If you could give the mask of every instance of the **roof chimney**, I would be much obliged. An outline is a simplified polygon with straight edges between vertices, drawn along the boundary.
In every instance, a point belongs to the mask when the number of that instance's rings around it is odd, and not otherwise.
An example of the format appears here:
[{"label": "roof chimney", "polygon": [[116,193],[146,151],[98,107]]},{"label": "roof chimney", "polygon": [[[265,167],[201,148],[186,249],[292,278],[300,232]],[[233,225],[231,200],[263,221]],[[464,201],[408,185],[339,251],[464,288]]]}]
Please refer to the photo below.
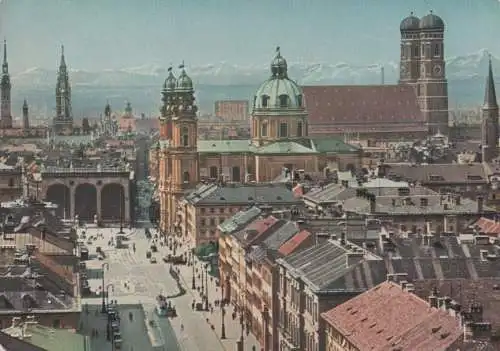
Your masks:
[{"label": "roof chimney", "polygon": [[431,293],[428,298],[428,302],[430,306],[434,308],[438,308],[438,291],[436,287],[434,287],[431,292]]},{"label": "roof chimney", "polygon": [[477,202],[477,211],[478,213],[482,213],[483,212],[484,202],[484,197],[482,196],[477,196],[476,200]]}]

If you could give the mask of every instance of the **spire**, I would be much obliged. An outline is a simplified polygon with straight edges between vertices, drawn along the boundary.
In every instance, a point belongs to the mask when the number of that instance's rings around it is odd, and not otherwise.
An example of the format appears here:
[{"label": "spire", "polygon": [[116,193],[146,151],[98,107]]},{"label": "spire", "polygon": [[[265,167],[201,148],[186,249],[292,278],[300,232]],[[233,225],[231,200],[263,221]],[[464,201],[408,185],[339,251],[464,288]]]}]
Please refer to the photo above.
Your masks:
[{"label": "spire", "polygon": [[8,74],[8,70],[7,53],[7,43],[5,38],[4,40],[3,51],[3,55],[2,72],[4,74]]},{"label": "spire", "polygon": [[23,105],[23,109],[28,109],[28,104],[26,99],[24,99]]},{"label": "spire", "polygon": [[494,79],[492,67],[492,63],[491,54],[489,57],[489,66],[488,75],[486,81],[485,91],[484,106],[486,108],[498,108],[497,100],[496,95]]},{"label": "spire", "polygon": [[66,67],[65,58],[64,49],[64,45],[61,45],[61,52],[60,67]]}]

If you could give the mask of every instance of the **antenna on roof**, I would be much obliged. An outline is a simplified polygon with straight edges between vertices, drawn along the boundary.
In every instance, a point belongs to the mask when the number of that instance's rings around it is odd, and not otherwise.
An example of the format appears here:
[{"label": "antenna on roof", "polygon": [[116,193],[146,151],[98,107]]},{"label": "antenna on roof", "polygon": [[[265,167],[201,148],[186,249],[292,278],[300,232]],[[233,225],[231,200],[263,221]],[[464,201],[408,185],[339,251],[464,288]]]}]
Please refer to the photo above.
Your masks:
[{"label": "antenna on roof", "polygon": [[381,85],[385,85],[385,70],[383,66],[381,65],[380,69],[381,79]]}]

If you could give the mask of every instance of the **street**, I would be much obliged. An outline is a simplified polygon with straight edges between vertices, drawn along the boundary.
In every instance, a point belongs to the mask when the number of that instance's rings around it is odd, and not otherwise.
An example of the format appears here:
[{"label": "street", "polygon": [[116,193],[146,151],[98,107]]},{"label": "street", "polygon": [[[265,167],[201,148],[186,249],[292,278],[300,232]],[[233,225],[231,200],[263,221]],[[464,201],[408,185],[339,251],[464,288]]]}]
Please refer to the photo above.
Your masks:
[{"label": "street", "polygon": [[[99,292],[103,284],[101,271],[104,271],[104,288],[109,292],[109,300],[116,300],[119,306],[120,315],[124,315],[123,322],[128,321],[121,329],[123,337],[123,350],[166,350],[205,351],[236,350],[236,340],[240,339],[241,329],[238,321],[233,321],[231,317],[232,309],[226,307],[225,319],[226,339],[221,340],[221,309],[216,307],[212,311],[192,311],[192,301],[201,302],[200,293],[191,289],[193,267],[186,265],[173,266],[180,272],[180,281],[186,291],[183,295],[168,299],[176,309],[178,316],[174,318],[158,317],[154,310],[156,306],[156,298],[159,294],[168,297],[179,293],[177,283],[169,272],[170,266],[161,259],[170,253],[168,247],[158,245],[158,252],[152,254],[158,263],[151,263],[146,254],[152,244],[146,237],[143,229],[124,230],[128,240],[124,242],[128,247],[118,249],[107,244],[118,232],[118,228],[87,228],[85,241],[92,259],[86,262],[91,290]],[[221,299],[221,291],[216,286],[215,279],[208,278],[208,300],[213,306],[213,301]],[[259,344],[251,334],[244,333],[244,350],[260,350]],[[101,306],[101,298],[83,298],[83,304]],[[142,322],[139,317],[129,324],[127,314],[131,308],[138,317],[142,314]],[[96,253],[97,246],[101,248],[105,256],[103,260],[98,259]],[[93,316],[102,319],[104,329],[98,328],[105,334],[105,316]],[[149,339],[149,348],[145,347],[144,339],[141,334]],[[90,244],[86,241],[91,237],[99,237]],[[201,270],[204,263],[197,263],[195,267]],[[196,277],[198,287],[202,283]],[[92,313],[83,317],[88,319]],[[84,320],[83,325],[90,324]],[[150,319],[154,321],[151,327]]]}]

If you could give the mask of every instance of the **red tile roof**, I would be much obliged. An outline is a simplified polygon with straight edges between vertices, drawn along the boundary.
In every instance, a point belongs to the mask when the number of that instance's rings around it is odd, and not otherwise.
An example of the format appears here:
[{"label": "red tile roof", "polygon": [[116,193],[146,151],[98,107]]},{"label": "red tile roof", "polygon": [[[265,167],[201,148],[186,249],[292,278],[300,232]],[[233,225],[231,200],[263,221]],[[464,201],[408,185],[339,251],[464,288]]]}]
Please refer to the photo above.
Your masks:
[{"label": "red tile roof", "polygon": [[253,233],[252,238],[248,244],[254,243],[259,237],[263,234],[272,226],[280,220],[272,216],[270,216],[263,219],[259,218],[255,220],[245,227],[245,228],[241,230],[245,232],[252,231]]},{"label": "red tile roof", "polygon": [[474,224],[480,228],[479,230],[480,232],[484,232],[484,234],[492,236],[499,236],[500,232],[500,222],[490,219],[483,217],[479,218]]},{"label": "red tile roof", "polygon": [[312,236],[312,234],[306,230],[303,230],[296,234],[282,245],[281,246],[278,251],[281,255],[286,256],[290,255],[291,254],[306,240]]},{"label": "red tile roof", "polygon": [[292,191],[296,197],[302,197],[304,194],[304,189],[302,185],[301,184],[297,184],[292,190]]},{"label": "red tile roof", "polygon": [[442,350],[457,340],[463,334],[457,320],[445,311],[429,307],[428,303],[414,294],[403,290],[399,285],[391,282],[385,282],[370,290],[322,314],[325,321],[341,333],[357,348],[361,350],[391,350],[395,348],[403,350]]},{"label": "red tile roof", "polygon": [[339,128],[352,128],[356,131],[360,131],[364,128],[370,129],[381,129],[380,124],[386,124],[397,131],[401,128],[406,131],[407,126],[423,128],[424,116],[418,105],[417,98],[413,87],[405,85],[391,85],[373,86],[368,85],[364,86],[303,86],[306,108],[309,114],[309,122],[313,131],[315,126]]}]

